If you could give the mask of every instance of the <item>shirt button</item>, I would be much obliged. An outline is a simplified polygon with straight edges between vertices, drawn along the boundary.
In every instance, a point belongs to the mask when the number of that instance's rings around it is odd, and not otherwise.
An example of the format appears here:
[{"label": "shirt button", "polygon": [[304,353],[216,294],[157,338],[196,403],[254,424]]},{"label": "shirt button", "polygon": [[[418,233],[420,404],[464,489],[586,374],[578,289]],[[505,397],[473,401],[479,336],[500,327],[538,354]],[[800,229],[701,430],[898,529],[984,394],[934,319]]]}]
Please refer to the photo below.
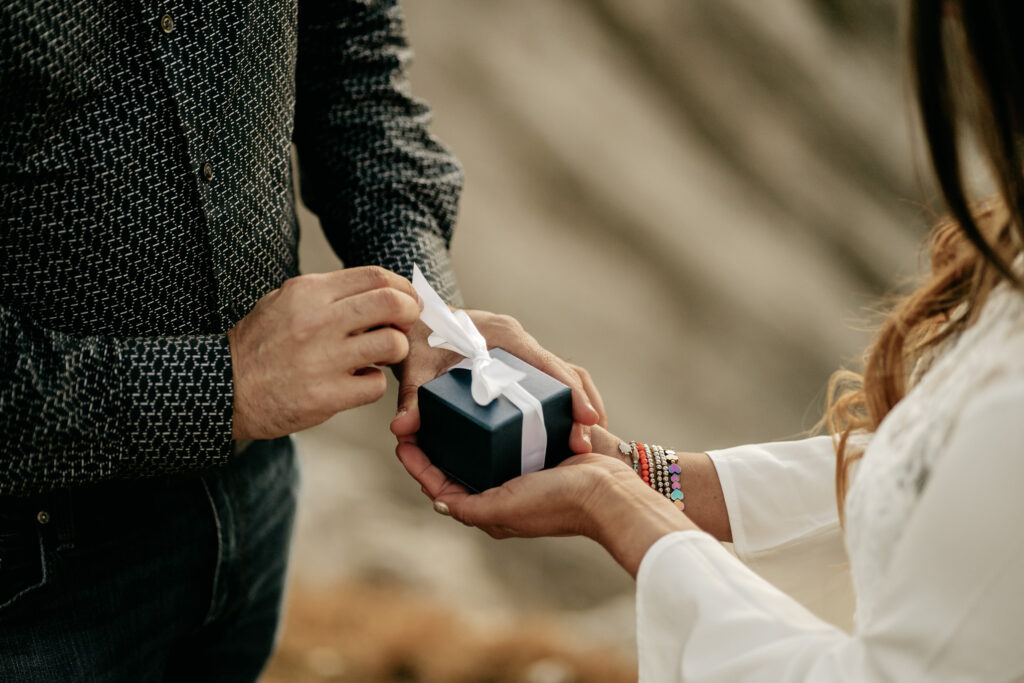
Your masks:
[{"label": "shirt button", "polygon": [[213,179],[213,166],[208,162],[204,163],[201,169],[202,177],[208,182]]},{"label": "shirt button", "polygon": [[173,31],[175,26],[173,18],[168,14],[164,14],[160,20],[160,26],[164,33],[169,34]]},{"label": "shirt button", "polygon": [[44,525],[48,524],[50,521],[50,514],[46,510],[42,510],[37,513],[36,518],[39,524]]}]

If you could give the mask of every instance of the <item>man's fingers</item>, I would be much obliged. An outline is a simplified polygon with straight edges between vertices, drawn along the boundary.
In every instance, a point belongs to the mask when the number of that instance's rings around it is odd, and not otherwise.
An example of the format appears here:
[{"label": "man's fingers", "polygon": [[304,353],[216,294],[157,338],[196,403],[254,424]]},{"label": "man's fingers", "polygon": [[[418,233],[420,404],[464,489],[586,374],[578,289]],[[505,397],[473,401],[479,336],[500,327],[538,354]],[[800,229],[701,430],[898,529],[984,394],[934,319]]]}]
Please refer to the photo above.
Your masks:
[{"label": "man's fingers", "polygon": [[414,301],[418,301],[418,296],[408,280],[383,268],[372,266],[366,267],[342,269],[324,273],[305,274],[288,279],[279,287],[280,295],[302,300],[306,305],[314,304],[323,305],[361,293],[383,288],[393,288],[411,297]]},{"label": "man's fingers", "polygon": [[387,379],[382,370],[367,367],[362,369],[338,382],[332,382],[328,394],[328,400],[327,405],[331,406],[334,414],[347,408],[376,402],[386,393],[387,385]]},{"label": "man's fingers", "polygon": [[375,365],[390,365],[400,362],[408,356],[409,346],[406,335],[393,328],[387,327],[348,337],[340,342],[344,347],[343,354],[347,361],[348,371]]},{"label": "man's fingers", "polygon": [[355,333],[365,330],[390,325],[398,328],[407,333],[420,317],[420,305],[417,298],[395,288],[385,287],[351,295],[334,303],[334,317],[346,334]]},{"label": "man's fingers", "polygon": [[388,288],[396,289],[406,294],[416,302],[418,297],[409,280],[386,269],[376,266],[366,266],[332,271],[320,275],[334,300],[343,299],[356,294],[377,289]]}]

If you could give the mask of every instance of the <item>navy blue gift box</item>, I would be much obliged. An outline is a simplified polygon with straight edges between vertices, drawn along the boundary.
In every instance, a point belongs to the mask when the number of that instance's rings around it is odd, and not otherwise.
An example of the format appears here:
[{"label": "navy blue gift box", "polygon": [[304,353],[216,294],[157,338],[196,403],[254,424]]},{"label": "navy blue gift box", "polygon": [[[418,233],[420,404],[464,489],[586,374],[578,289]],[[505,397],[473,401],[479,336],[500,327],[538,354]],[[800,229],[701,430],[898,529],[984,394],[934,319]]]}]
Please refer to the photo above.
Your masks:
[{"label": "navy blue gift box", "polygon": [[[522,412],[502,395],[486,406],[477,405],[471,394],[471,370],[456,368],[421,386],[418,391],[421,424],[416,441],[434,464],[452,478],[476,493],[499,485],[521,474]],[[542,403],[547,439],[545,468],[554,467],[572,454],[569,447],[569,437],[573,422],[570,388],[562,383],[500,348],[491,350],[492,357],[527,375],[518,383]]]}]

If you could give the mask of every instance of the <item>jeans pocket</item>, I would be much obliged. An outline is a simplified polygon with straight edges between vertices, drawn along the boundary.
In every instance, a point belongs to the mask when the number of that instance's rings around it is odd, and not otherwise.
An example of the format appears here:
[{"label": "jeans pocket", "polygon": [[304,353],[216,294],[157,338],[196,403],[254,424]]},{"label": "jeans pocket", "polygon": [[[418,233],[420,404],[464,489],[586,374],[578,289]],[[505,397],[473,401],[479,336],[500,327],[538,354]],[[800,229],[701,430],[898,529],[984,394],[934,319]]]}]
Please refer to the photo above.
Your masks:
[{"label": "jeans pocket", "polygon": [[44,584],[46,577],[44,551],[41,534],[31,519],[7,517],[0,512],[0,612],[11,606],[24,596]]}]

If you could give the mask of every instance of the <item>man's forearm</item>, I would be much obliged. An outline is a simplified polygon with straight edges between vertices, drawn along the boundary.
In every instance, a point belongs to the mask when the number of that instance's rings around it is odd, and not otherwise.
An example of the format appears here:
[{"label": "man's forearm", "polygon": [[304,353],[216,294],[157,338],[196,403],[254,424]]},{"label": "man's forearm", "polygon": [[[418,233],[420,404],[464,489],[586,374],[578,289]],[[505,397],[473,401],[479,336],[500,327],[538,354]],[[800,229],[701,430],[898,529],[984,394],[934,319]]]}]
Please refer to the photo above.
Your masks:
[{"label": "man's forearm", "polygon": [[300,162],[302,194],[307,204],[320,218],[327,238],[346,266],[379,265],[409,278],[417,263],[443,298],[454,304],[461,303],[448,255],[462,186],[462,172],[457,160],[429,131],[430,109],[410,94],[405,69],[411,53],[405,35],[400,5],[396,0],[374,2],[304,3],[300,5],[296,75],[296,116],[294,137]]}]

